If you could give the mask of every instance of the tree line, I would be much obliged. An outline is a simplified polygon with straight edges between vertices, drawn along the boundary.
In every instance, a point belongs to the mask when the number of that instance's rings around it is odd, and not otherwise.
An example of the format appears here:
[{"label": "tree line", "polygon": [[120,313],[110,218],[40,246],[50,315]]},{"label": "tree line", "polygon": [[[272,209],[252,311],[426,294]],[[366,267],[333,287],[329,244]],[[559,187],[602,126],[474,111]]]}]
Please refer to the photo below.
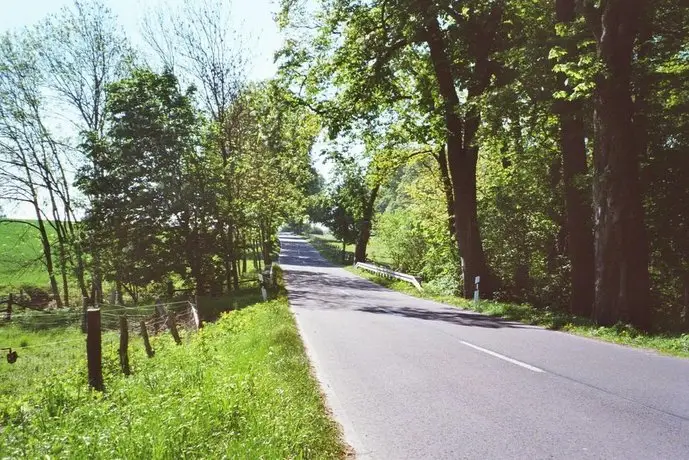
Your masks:
[{"label": "tree line", "polygon": [[285,88],[276,81],[252,82],[246,78],[247,59],[236,32],[230,27],[231,11],[225,2],[210,0],[148,14],[143,30],[149,53],[134,48],[108,7],[100,0],[76,0],[73,5],[29,28],[0,36],[0,197],[7,203],[29,205],[36,219],[20,222],[34,229],[40,240],[52,297],[58,307],[103,301],[104,285],[136,301],[143,294],[159,290],[171,282],[207,295],[239,290],[241,274],[271,262],[278,227],[289,216],[303,212],[305,195],[315,178],[308,154],[320,129],[318,118],[302,107],[291,104]]},{"label": "tree line", "polygon": [[[320,116],[333,141],[334,179],[327,193],[312,200],[311,218],[328,223],[344,241],[357,243],[357,260],[364,260],[371,228],[398,266],[422,275],[443,290],[472,297],[474,278],[480,276],[481,298],[503,298],[568,310],[608,327],[622,321],[643,330],[689,328],[689,190],[686,179],[689,174],[689,6],[666,0],[391,0],[318,2],[314,5],[284,0],[278,20],[288,37],[279,57],[281,78],[289,82],[298,102]],[[357,149],[341,147],[344,141],[357,142]]]}]

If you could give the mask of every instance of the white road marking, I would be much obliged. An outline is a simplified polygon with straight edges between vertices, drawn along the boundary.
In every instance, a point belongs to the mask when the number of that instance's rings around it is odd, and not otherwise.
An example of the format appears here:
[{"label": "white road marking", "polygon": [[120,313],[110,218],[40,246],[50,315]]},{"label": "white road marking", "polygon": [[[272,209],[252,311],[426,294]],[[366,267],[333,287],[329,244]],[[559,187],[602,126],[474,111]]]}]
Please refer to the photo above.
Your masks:
[{"label": "white road marking", "polygon": [[508,357],[484,348],[474,345],[465,341],[459,341],[463,344],[472,348],[503,360],[511,363],[538,373],[544,373],[545,371],[541,369],[522,362]]}]

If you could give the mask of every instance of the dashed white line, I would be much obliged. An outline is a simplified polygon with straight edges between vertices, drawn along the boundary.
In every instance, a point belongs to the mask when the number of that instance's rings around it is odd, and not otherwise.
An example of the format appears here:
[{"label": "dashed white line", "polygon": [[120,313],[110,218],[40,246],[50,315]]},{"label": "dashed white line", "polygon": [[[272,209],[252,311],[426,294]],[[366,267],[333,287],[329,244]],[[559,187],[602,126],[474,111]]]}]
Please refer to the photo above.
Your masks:
[{"label": "dashed white line", "polygon": [[490,355],[503,360],[538,373],[544,373],[545,371],[539,368],[522,362],[508,357],[484,348],[478,346],[465,341],[460,341],[461,343],[467,346]]}]

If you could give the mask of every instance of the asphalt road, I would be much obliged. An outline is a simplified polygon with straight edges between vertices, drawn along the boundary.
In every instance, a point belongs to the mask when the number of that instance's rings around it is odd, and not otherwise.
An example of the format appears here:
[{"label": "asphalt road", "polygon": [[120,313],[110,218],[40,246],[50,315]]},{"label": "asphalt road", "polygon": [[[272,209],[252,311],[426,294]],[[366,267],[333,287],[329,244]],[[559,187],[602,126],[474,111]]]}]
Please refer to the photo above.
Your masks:
[{"label": "asphalt road", "polygon": [[495,459],[504,458],[689,459],[689,360],[678,359],[543,329],[493,319],[445,305],[393,292],[329,264],[304,239],[282,234],[280,263],[284,270],[290,302],[307,349],[335,417],[343,426],[345,437],[361,459]]}]

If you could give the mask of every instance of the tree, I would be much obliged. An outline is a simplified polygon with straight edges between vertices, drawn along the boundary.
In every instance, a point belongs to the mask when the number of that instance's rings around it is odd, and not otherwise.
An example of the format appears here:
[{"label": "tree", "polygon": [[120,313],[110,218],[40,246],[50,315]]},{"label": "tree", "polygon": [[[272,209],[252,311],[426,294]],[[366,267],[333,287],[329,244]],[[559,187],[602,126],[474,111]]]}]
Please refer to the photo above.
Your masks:
[{"label": "tree", "polygon": [[[82,170],[79,185],[86,195],[94,197],[93,204],[87,224],[99,243],[99,252],[107,253],[111,263],[109,276],[117,283],[129,286],[130,293],[134,292],[131,286],[142,287],[153,281],[160,281],[171,271],[185,272],[182,267],[189,265],[196,269],[197,265],[180,263],[178,251],[164,243],[182,239],[185,247],[193,251],[193,242],[189,241],[191,232],[180,224],[188,224],[189,204],[183,194],[186,168],[194,156],[195,139],[198,134],[198,119],[191,102],[192,90],[181,94],[176,77],[169,70],[159,75],[148,70],[138,69],[128,78],[114,83],[109,87],[106,105],[107,129],[104,140],[92,139],[90,165]],[[203,286],[202,274],[194,270],[197,285]],[[184,232],[182,236],[173,233]]]},{"label": "tree", "polygon": [[[348,119],[359,117],[371,120],[382,112],[374,106],[382,100],[387,106],[407,97],[404,83],[410,81],[409,55],[417,56],[416,61],[430,62],[434,78],[431,91],[439,95],[440,103],[438,109],[445,119],[443,137],[447,144],[447,162],[453,193],[455,235],[463,262],[465,295],[471,296],[474,276],[482,276],[482,296],[489,297],[496,288],[495,280],[487,265],[479,230],[476,201],[476,165],[478,150],[475,137],[480,124],[480,112],[475,104],[461,105],[457,86],[467,93],[469,100],[479,98],[488,87],[497,68],[491,57],[499,43],[498,34],[503,12],[502,2],[489,6],[473,3],[460,11],[448,3],[434,4],[430,2],[397,2],[393,7],[384,1],[369,3],[351,1],[324,7],[324,21],[321,34],[315,42],[316,51],[322,50],[320,55],[288,49],[283,53],[291,59],[285,65],[286,70],[299,79],[299,60],[314,64],[333,63],[325,71],[317,70],[303,78],[317,86],[325,76],[343,87],[337,99],[323,107],[332,111],[335,126],[348,124]],[[343,40],[330,41],[324,35],[342,32]],[[421,45],[425,45],[429,51],[425,54]],[[285,15],[290,13],[286,4]]]},{"label": "tree", "polygon": [[[90,298],[85,279],[86,269],[85,252],[89,251],[92,257],[91,266],[94,297],[91,301],[102,302],[102,269],[99,255],[78,222],[76,206],[70,196],[71,185],[61,164],[70,160],[80,165],[88,154],[79,148],[89,145],[88,138],[95,136],[102,139],[105,127],[105,103],[107,87],[122,75],[134,59],[134,55],[117,23],[115,16],[100,0],[74,1],[72,7],[64,7],[59,14],[46,18],[32,32],[40,67],[45,76],[46,89],[54,93],[60,108],[72,116],[67,117],[70,123],[82,136],[77,146],[73,140],[69,141],[70,147],[59,161],[58,166],[62,203],[65,213],[61,216],[54,215],[51,221],[59,240],[62,254],[66,245],[74,252],[74,269],[83,299]],[[63,268],[64,283],[67,287],[66,272]]]},{"label": "tree", "polygon": [[[60,218],[55,197],[56,193],[69,193],[60,187],[62,183],[53,174],[60,161],[59,147],[46,126],[44,109],[41,93],[43,78],[35,58],[34,44],[26,34],[20,35],[6,34],[0,38],[0,173],[4,182],[1,189],[3,199],[31,205],[36,217],[36,223],[26,223],[38,231],[53,298],[59,308],[64,305],[57,280],[52,243],[45,228],[50,223],[46,208],[53,211],[52,217]],[[58,254],[63,276],[64,301],[69,302],[66,272],[66,256],[62,245]]]},{"label": "tree", "polygon": [[240,42],[231,26],[231,11],[227,3],[220,0],[205,0],[198,2],[185,4],[177,10],[159,10],[156,16],[149,16],[144,24],[144,36],[163,63],[181,74],[183,78],[197,86],[210,119],[216,124],[214,131],[215,145],[222,160],[225,209],[215,212],[220,221],[216,229],[224,247],[221,255],[228,280],[236,290],[240,287],[237,263],[238,250],[236,242],[238,210],[234,203],[236,186],[233,182],[237,176],[233,159],[235,153],[232,138],[237,136],[231,131],[238,126],[233,117],[240,116],[243,105],[239,100],[244,88],[246,62]]},{"label": "tree", "polygon": [[[562,32],[562,46],[557,49],[565,55],[558,67],[565,68],[559,82],[562,93],[556,104],[560,128],[560,141],[565,189],[566,221],[568,240],[568,251],[571,264],[571,288],[570,311],[578,316],[590,317],[593,311],[594,297],[594,255],[592,210],[589,190],[585,187],[588,168],[585,135],[586,113],[584,109],[586,100],[576,94],[576,72],[566,72],[567,66],[574,66],[582,57],[579,48],[581,34],[575,26],[573,31]],[[556,0],[556,19],[561,26],[573,26],[577,17],[575,0]]]},{"label": "tree", "polygon": [[596,283],[594,316],[598,324],[611,325],[619,321],[629,322],[642,329],[649,330],[651,323],[649,289],[648,248],[639,178],[639,152],[630,133],[637,129],[634,124],[635,111],[631,87],[635,45],[646,2],[642,0],[625,1],[607,0],[596,6],[594,2],[581,1],[586,19],[596,41],[598,54],[602,67],[596,78],[594,122],[595,133],[594,172],[595,254]]}]

